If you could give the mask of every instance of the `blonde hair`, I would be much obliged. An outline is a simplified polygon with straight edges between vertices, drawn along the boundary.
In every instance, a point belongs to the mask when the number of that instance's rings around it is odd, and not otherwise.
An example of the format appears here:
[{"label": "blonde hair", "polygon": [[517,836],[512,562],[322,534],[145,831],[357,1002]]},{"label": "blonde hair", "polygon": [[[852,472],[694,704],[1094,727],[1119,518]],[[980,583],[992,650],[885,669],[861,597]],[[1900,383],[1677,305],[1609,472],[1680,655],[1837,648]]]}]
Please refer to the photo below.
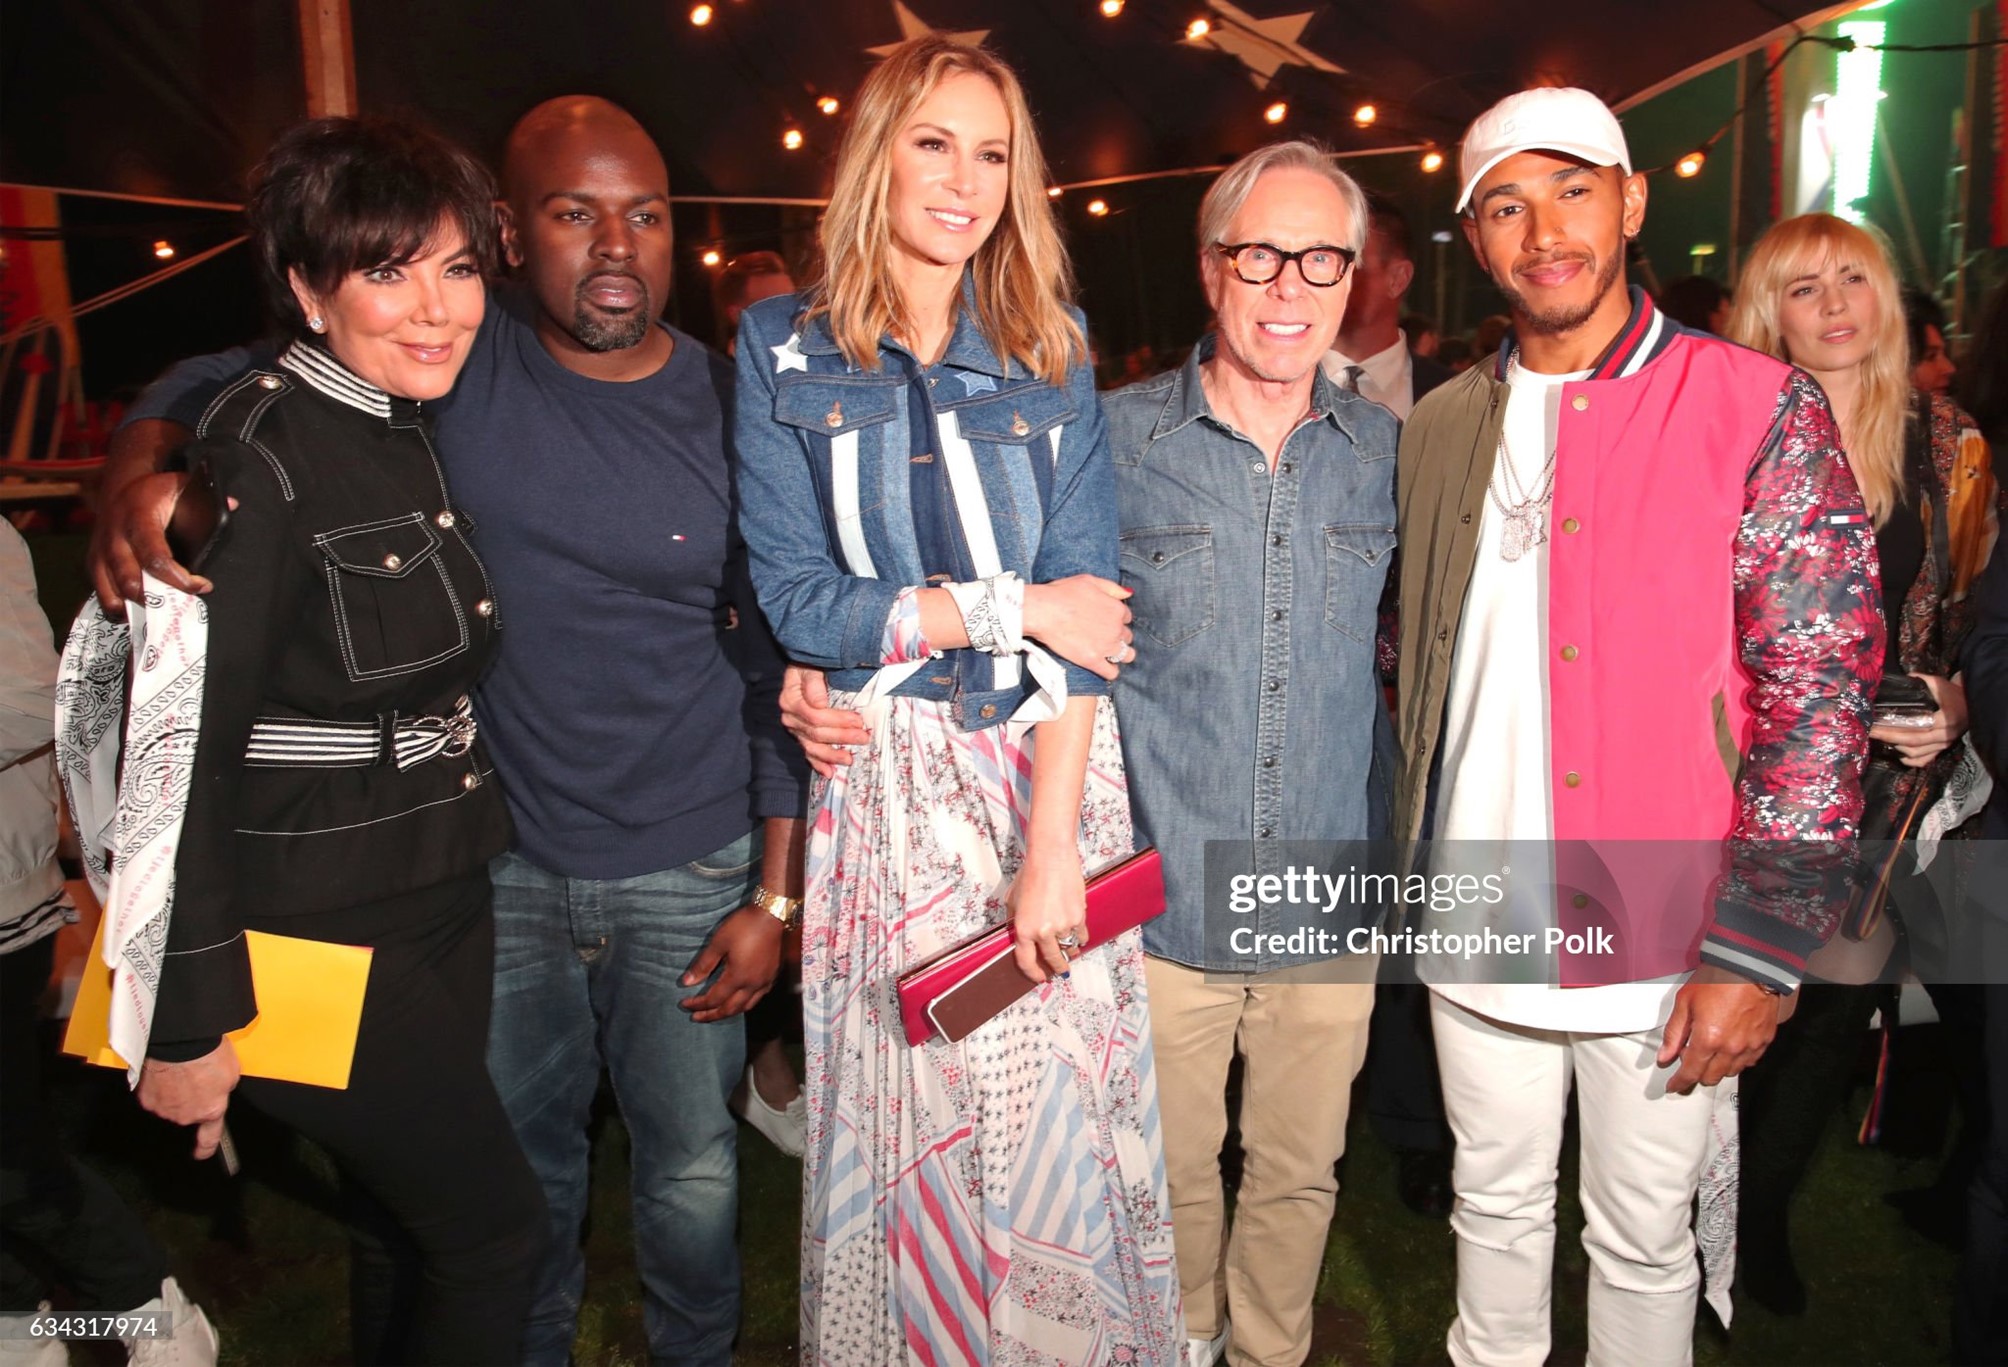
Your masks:
[{"label": "blonde hair", "polygon": [[832,197],[820,227],[820,277],[810,289],[803,324],[823,316],[847,361],[865,370],[877,370],[879,339],[890,334],[912,338],[915,328],[893,274],[894,246],[888,211],[892,145],[921,103],[948,77],[969,72],[988,79],[1003,99],[1010,121],[1009,179],[1004,214],[971,263],[977,327],[998,356],[1057,386],[1086,352],[1085,339],[1066,307],[1073,294],[1073,274],[1046,190],[1046,166],[1022,89],[1010,68],[986,50],[927,34],[898,45],[866,79],[853,103],[853,113],[837,157]]},{"label": "blonde hair", "polygon": [[1871,348],[1861,365],[1858,390],[1841,435],[1847,457],[1875,525],[1882,526],[1903,498],[1903,454],[1906,424],[1910,415],[1910,360],[1901,292],[1884,243],[1871,231],[1829,214],[1808,214],[1778,222],[1760,238],[1742,272],[1727,333],[1728,339],[1791,362],[1779,323],[1785,292],[1795,280],[1830,263],[1858,268],[1867,280],[1879,311]]}]

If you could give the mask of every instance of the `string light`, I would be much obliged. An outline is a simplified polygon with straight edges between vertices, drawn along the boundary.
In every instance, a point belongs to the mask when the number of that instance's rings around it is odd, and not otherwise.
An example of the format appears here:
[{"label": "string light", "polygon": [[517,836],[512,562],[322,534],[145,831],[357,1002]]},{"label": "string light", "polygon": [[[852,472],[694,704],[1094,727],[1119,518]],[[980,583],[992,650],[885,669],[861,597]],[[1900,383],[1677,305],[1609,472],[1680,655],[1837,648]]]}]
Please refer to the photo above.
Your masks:
[{"label": "string light", "polygon": [[1677,175],[1683,178],[1694,178],[1702,169],[1706,160],[1706,152],[1698,149],[1682,157],[1675,165],[1674,169]]},{"label": "string light", "polygon": [[157,240],[152,247],[153,254],[156,258],[164,261],[173,259],[177,253],[175,247],[166,240]]},{"label": "string light", "polygon": [[1123,12],[1125,0],[1101,0],[1099,8],[1101,13],[1104,17],[1112,19],[1118,17]]},{"label": "string light", "polygon": [[701,3],[694,6],[689,13],[689,20],[693,26],[703,27],[709,24],[714,16],[714,9],[712,5],[707,3]]},{"label": "string light", "polygon": [[836,96],[826,94],[817,99],[817,106],[820,112],[827,116],[835,116],[841,107],[840,102]]},{"label": "string light", "polygon": [[1284,121],[1288,114],[1289,108],[1286,102],[1278,101],[1269,105],[1264,111],[1263,116],[1266,122],[1272,124],[1279,124]]},{"label": "string light", "polygon": [[1446,159],[1440,151],[1433,149],[1425,153],[1421,161],[1421,169],[1426,173],[1433,173],[1441,169]]},{"label": "string light", "polygon": [[1062,196],[1063,192],[1063,187],[1056,185],[1048,188],[1046,192],[1049,198],[1056,200]]},{"label": "string light", "polygon": [[1378,112],[1375,106],[1371,104],[1362,104],[1353,113],[1353,120],[1358,126],[1365,127],[1372,125],[1378,117]]},{"label": "string light", "polygon": [[785,149],[791,151],[799,150],[804,144],[804,135],[799,128],[790,127],[782,134],[782,144]]},{"label": "string light", "polygon": [[1090,201],[1085,207],[1088,214],[1095,217],[1105,216],[1109,211],[1109,207],[1104,200],[1098,198]]},{"label": "string light", "polygon": [[1191,20],[1184,34],[1188,41],[1196,41],[1202,39],[1211,32],[1212,26],[1209,20],[1205,16]]}]

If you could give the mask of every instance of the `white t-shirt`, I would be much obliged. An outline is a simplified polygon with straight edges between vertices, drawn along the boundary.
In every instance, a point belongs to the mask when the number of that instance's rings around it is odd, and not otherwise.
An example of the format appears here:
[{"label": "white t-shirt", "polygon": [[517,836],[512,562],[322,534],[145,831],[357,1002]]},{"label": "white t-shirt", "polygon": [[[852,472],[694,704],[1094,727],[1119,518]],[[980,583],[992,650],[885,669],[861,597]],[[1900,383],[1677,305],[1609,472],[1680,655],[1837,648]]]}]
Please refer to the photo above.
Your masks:
[{"label": "white t-shirt", "polygon": [[[1555,447],[1563,385],[1590,373],[1545,374],[1513,366],[1504,423],[1505,452],[1496,460],[1480,523],[1476,558],[1455,642],[1441,750],[1442,768],[1434,836],[1438,842],[1522,842],[1513,857],[1523,860],[1529,843],[1546,847],[1554,835],[1550,759],[1547,603],[1550,541],[1546,538],[1511,562],[1501,554],[1505,520],[1499,510],[1539,491],[1548,455]],[[1472,1011],[1510,1024],[1583,1033],[1631,1033],[1663,1025],[1681,980],[1565,989],[1555,985],[1559,960],[1542,956],[1529,966],[1547,981],[1478,984],[1450,982],[1424,964],[1423,975],[1444,997]],[[1517,868],[1507,885],[1530,894],[1553,885],[1551,853],[1547,870]],[[1545,906],[1525,908],[1508,930],[1525,930],[1553,919]],[[1460,873],[1478,855],[1474,847],[1439,850],[1436,869],[1455,857]],[[1508,454],[1518,487],[1506,477]]]}]

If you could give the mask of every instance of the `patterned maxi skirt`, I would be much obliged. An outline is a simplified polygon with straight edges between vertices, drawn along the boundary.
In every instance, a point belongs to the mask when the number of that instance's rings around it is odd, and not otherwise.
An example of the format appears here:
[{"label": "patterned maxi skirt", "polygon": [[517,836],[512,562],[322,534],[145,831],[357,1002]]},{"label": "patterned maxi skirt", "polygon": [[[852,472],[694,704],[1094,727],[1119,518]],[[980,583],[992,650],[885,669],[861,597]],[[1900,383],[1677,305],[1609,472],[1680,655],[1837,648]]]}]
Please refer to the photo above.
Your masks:
[{"label": "patterned maxi skirt", "polygon": [[[941,703],[894,697],[863,709],[873,740],[834,781],[818,782],[811,804],[803,962],[808,1112],[801,1270],[802,1361],[815,1367],[887,1367],[891,1364],[1088,1367],[1110,1364],[1174,1367],[1184,1349],[1139,935],[1135,931],[1084,952],[1067,979],[1049,982],[961,1042],[906,1043],[894,991],[899,973],[1005,919],[1003,896],[1020,857],[1030,796],[1032,732],[1021,724],[962,732]],[[1091,872],[1131,852],[1131,830],[1114,712],[1106,698],[1098,704],[1081,823],[1083,865]]]}]

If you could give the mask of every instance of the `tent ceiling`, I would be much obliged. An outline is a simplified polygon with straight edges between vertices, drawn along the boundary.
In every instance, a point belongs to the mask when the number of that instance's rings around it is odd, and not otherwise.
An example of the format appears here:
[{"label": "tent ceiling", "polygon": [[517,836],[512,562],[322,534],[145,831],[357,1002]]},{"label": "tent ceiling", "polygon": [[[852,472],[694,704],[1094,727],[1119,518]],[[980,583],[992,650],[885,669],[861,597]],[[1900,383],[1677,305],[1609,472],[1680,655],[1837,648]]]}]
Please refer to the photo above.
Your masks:
[{"label": "tent ceiling", "polygon": [[[1129,0],[1119,18],[1103,19],[1096,0],[716,0],[710,25],[692,26],[689,0],[424,0],[352,0],[358,94],[366,111],[412,109],[492,157],[514,117],[537,100],[573,90],[604,94],[630,107],[663,141],[679,195],[817,197],[839,122],[816,112],[817,95],[849,97],[881,46],[916,24],[986,36],[1023,74],[1058,179],[1075,182],[1214,163],[1277,135],[1261,114],[1276,99],[1292,108],[1280,130],[1314,133],[1351,152],[1455,139],[1468,120],[1499,95],[1532,83],[1580,83],[1617,104],[1834,5],[1791,0]],[[294,5],[273,0],[95,0],[91,5],[29,3],[0,12],[0,114],[8,131],[0,150],[0,179],[130,192],[228,200],[262,145],[304,109]],[[1209,10],[1216,29],[1211,42],[1184,41],[1186,22]],[[1365,101],[1382,111],[1372,129],[1356,129],[1349,115]],[[784,151],[780,137],[791,124],[808,135],[801,152]]]}]

